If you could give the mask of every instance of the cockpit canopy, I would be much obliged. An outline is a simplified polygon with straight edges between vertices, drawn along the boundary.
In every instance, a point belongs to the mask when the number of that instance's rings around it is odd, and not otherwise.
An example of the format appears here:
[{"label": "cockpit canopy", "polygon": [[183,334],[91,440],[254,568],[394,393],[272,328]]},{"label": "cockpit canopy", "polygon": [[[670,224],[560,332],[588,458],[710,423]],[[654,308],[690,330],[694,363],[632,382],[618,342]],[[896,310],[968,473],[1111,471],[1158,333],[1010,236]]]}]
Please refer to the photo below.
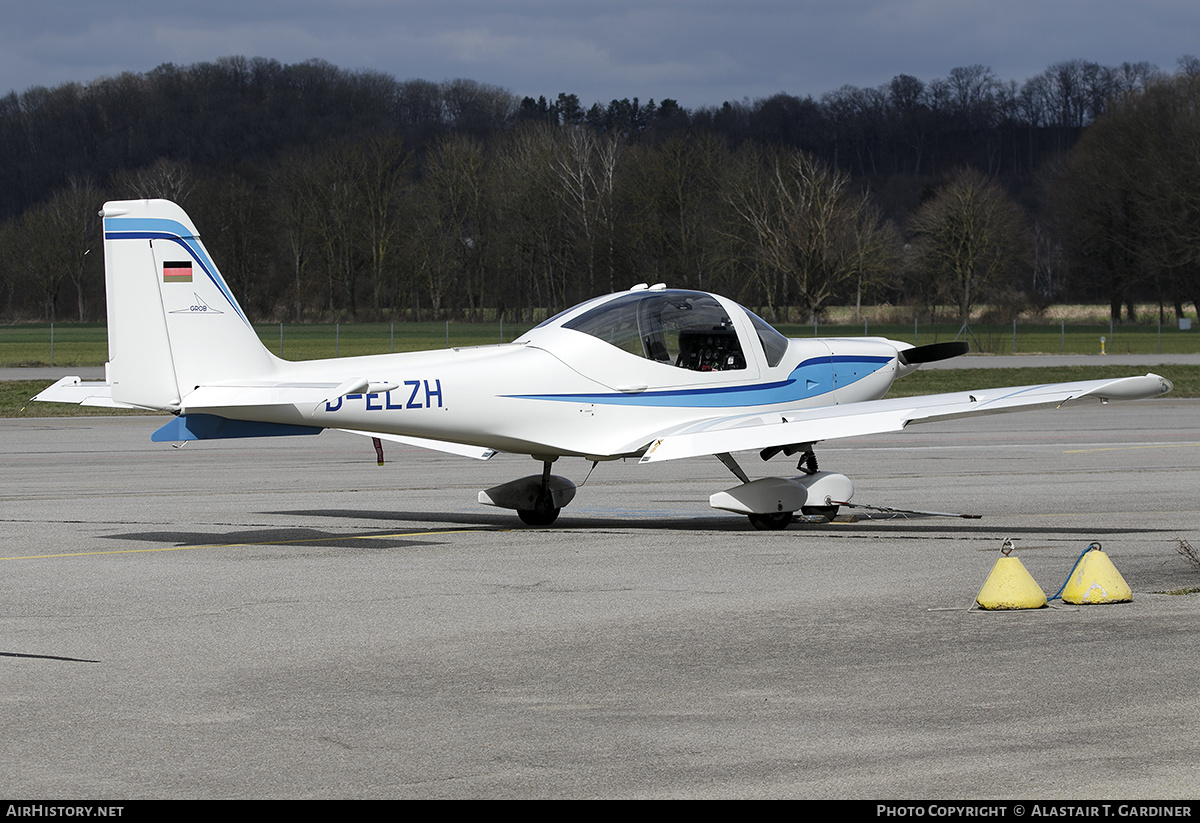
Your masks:
[{"label": "cockpit canopy", "polygon": [[[620,294],[562,323],[562,327],[588,334],[629,353],[651,360],[695,371],[725,371],[746,369],[747,365],[744,345],[730,316],[731,309],[743,311],[754,328],[769,366],[776,366],[788,347],[788,340],[760,318],[739,305],[720,300],[710,294],[685,290],[643,289]],[[556,316],[542,325],[548,325],[556,321]]]}]

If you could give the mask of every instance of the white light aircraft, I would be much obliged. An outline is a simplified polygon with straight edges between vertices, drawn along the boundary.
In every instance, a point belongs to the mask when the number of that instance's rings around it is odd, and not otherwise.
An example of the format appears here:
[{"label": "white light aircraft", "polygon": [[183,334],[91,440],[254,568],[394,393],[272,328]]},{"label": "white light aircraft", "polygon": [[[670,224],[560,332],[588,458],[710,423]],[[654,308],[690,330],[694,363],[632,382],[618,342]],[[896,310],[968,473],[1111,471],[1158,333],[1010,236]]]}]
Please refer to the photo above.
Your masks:
[{"label": "white light aircraft", "polygon": [[[327,427],[485,460],[498,452],[526,454],[543,463],[543,471],[478,493],[480,502],[515,510],[528,525],[549,525],[576,494],[573,482],[550,471],[560,456],[597,461],[633,458],[643,464],[713,454],[735,474],[740,484],[710,496],[711,506],[746,515],[758,529],[785,528],[797,512],[832,516],[854,493],[846,476],[818,470],[812,446],[818,441],[901,430],[910,424],[973,415],[1060,406],[1068,401],[1138,399],[1167,393],[1173,384],[1156,375],[882,399],[894,381],[925,363],[965,353],[965,343],[918,346],[880,338],[788,339],[747,309],[717,294],[644,285],[587,301],[547,320],[509,344],[288,363],[265,349],[183,210],[167,200],[109,202],[103,207],[109,347],[104,383],[63,377],[35,400],[160,410],[176,416],[151,436],[154,441],[318,434]],[[798,476],[750,479],[732,455],[755,450],[764,458],[799,455]]]}]

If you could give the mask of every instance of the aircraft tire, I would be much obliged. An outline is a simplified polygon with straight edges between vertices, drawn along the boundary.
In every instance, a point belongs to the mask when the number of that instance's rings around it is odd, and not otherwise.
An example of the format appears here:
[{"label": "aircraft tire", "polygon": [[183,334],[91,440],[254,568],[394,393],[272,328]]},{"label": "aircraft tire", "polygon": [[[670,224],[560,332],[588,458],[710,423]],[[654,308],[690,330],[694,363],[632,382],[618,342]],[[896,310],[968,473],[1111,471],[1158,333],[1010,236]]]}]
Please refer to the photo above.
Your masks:
[{"label": "aircraft tire", "polygon": [[749,514],[748,518],[756,530],[781,530],[787,528],[792,519],[793,512],[775,512],[777,513],[755,514]]},{"label": "aircraft tire", "polygon": [[551,508],[545,509],[540,508],[536,509],[518,509],[517,513],[522,522],[528,525],[535,526],[549,526],[555,522],[561,510],[560,508]]},{"label": "aircraft tire", "polygon": [[839,506],[806,506],[801,509],[803,514],[811,516],[823,516],[832,521],[837,515],[839,510]]}]

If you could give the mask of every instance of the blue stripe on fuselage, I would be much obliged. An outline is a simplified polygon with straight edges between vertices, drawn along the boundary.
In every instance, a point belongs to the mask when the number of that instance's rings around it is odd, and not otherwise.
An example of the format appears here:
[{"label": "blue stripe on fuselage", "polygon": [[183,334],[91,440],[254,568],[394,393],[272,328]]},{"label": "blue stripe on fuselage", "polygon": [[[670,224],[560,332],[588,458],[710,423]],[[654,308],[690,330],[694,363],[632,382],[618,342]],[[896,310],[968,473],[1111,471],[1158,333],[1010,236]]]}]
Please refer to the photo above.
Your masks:
[{"label": "blue stripe on fuselage", "polygon": [[848,380],[840,368],[837,388],[844,388],[891,362],[892,358],[884,357],[850,355],[813,358],[798,365],[785,380],[771,383],[679,390],[647,391],[635,394],[617,393],[508,395],[512,398],[629,406],[714,408],[725,407],[746,407],[789,403],[826,394],[834,390],[834,363],[849,366],[875,366]]}]

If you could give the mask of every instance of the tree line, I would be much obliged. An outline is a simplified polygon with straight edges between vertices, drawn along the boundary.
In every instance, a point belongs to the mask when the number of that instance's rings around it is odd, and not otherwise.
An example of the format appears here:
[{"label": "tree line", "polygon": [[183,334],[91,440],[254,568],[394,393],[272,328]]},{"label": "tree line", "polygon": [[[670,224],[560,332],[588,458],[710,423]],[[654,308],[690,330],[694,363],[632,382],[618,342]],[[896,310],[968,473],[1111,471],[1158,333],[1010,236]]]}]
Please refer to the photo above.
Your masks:
[{"label": "tree line", "polygon": [[1082,61],[1064,62],[1021,84],[1000,81],[984,66],[963,67],[930,84],[903,74],[879,89],[844,88],[815,100],[784,95],[687,111],[671,100],[582,105],[575,95],[523,100],[502,89],[468,80],[399,82],[378,73],[347,72],[317,61],[291,66],[260,59],[231,59],[7,95],[0,112],[0,315],[10,319],[98,318],[104,313],[98,205],[106,199],[168,197],[184,206],[250,316],[261,319],[501,317],[530,321],[583,298],[645,281],[725,292],[777,319],[809,320],[831,304],[906,303],[926,314],[946,305],[964,319],[985,300],[1012,312],[1062,299],[1109,301],[1116,318],[1131,317],[1137,300],[1153,299],[1182,312],[1196,294],[1200,64],[1187,57],[1171,75],[1144,64],[1107,68]]}]

